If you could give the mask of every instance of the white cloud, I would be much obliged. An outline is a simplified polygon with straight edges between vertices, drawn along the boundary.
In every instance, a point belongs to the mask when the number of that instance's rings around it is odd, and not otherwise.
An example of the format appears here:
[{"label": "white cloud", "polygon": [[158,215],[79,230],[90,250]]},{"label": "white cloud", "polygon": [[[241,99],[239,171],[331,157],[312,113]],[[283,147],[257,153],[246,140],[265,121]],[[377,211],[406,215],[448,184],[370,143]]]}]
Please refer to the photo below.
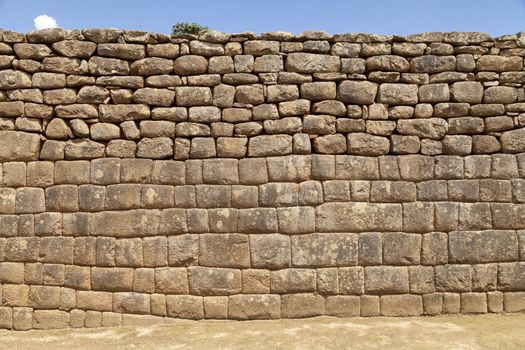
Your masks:
[{"label": "white cloud", "polygon": [[50,28],[54,28],[58,27],[58,25],[55,19],[45,14],[36,17],[34,20],[35,27],[37,30]]}]

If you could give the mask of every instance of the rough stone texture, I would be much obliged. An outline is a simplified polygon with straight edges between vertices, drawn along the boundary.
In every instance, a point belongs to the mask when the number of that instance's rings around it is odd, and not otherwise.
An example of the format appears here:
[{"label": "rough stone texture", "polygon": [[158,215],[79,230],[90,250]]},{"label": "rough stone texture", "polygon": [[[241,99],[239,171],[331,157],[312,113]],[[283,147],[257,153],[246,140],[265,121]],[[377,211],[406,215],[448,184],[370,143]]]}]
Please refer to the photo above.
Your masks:
[{"label": "rough stone texture", "polygon": [[197,36],[172,37],[151,33],[110,29],[75,31],[52,29],[22,35],[0,30],[0,328],[95,327],[136,323],[146,317],[237,319],[242,320],[325,316],[402,316],[523,311],[525,240],[525,99],[521,34],[494,39],[479,33],[427,33],[407,37],[307,32],[297,36],[286,32],[232,35],[210,31]]}]

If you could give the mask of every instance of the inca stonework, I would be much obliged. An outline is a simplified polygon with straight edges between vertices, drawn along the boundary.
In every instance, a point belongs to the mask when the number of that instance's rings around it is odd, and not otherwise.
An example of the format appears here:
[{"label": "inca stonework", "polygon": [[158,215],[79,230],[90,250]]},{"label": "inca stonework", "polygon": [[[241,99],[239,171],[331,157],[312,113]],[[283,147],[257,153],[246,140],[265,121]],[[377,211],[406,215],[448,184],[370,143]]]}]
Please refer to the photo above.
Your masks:
[{"label": "inca stonework", "polygon": [[205,33],[201,36],[170,37],[165,35],[112,29],[72,30],[52,29],[21,34],[0,30],[0,297],[0,328],[15,329],[112,326],[161,319],[268,319],[318,316],[392,316],[525,311],[525,33],[492,38],[483,33],[424,33],[405,37],[362,34],[329,35],[325,32],[246,34]]}]

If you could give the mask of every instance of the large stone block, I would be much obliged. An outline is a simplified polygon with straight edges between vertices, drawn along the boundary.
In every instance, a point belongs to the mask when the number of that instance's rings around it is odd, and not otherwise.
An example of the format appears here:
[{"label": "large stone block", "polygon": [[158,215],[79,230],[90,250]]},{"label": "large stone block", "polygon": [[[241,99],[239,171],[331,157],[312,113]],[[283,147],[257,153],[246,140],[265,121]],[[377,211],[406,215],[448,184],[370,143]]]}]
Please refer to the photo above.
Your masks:
[{"label": "large stone block", "polygon": [[386,204],[359,202],[360,203],[353,202],[349,203],[326,203],[321,205],[316,208],[317,216],[317,230],[321,232],[355,232],[378,231],[401,231],[402,223],[402,208],[400,204]]},{"label": "large stone block", "polygon": [[228,304],[228,317],[232,319],[244,320],[263,319],[275,319],[281,317],[280,308],[280,297],[277,295],[235,295],[229,297]]},{"label": "large stone block", "polygon": [[281,298],[281,317],[286,318],[302,318],[318,316],[322,315],[324,312],[324,297],[317,294],[311,294],[301,293],[299,294],[295,294],[283,295]]},{"label": "large stone block", "polygon": [[401,294],[409,292],[409,280],[408,269],[407,267],[385,266],[374,266],[370,267],[365,267],[364,272],[365,288],[365,292],[371,294]]},{"label": "large stone block", "polygon": [[225,268],[199,267],[188,267],[189,285],[190,293],[198,295],[226,295],[239,294],[242,288],[241,271],[236,269]]},{"label": "large stone block", "polygon": [[358,256],[358,235],[350,233],[313,233],[315,234],[292,236],[291,241],[292,262],[293,266],[306,267],[348,266],[357,264]]},{"label": "large stone block", "polygon": [[415,105],[418,101],[418,86],[413,84],[402,84],[384,83],[379,86],[378,97],[378,102],[387,104],[398,105]]},{"label": "large stone block", "polygon": [[393,316],[397,317],[402,316],[406,317],[409,316],[419,316],[423,314],[423,300],[421,296],[415,295],[385,295],[381,297],[381,316]]},{"label": "large stone block", "polygon": [[514,261],[518,259],[518,243],[516,234],[512,231],[459,231],[449,233],[449,246],[450,256],[449,258],[451,263],[467,263],[471,264],[480,263]]},{"label": "large stone block", "polygon": [[317,73],[338,72],[340,68],[340,58],[336,56],[316,54],[306,53],[292,53],[288,55],[285,66],[286,71],[302,73]]},{"label": "large stone block", "polygon": [[239,234],[224,234],[220,235],[212,234],[204,234],[200,236],[199,243],[199,264],[203,266],[225,267],[244,268],[250,267],[250,253],[248,236]]},{"label": "large stone block", "polygon": [[91,286],[93,290],[106,291],[111,292],[124,291],[131,291],[132,287],[134,271],[132,268],[113,268],[97,267],[93,267],[91,275]]},{"label": "large stone block", "polygon": [[256,268],[272,269],[285,268],[290,266],[291,257],[290,240],[288,236],[277,234],[267,234],[263,235],[251,235],[250,238],[251,265]]},{"label": "large stone block", "polygon": [[421,235],[417,234],[399,233],[385,233],[383,236],[383,263],[390,265],[406,265],[419,264],[420,262],[421,246]]},{"label": "large stone block", "polygon": [[471,290],[471,267],[468,265],[440,265],[434,267],[435,279],[435,285],[436,291],[449,292],[466,292]]},{"label": "large stone block", "polygon": [[378,88],[378,84],[366,81],[344,81],[339,84],[337,94],[337,99],[347,104],[370,104],[374,103]]},{"label": "large stone block", "polygon": [[30,161],[38,159],[40,150],[40,138],[38,135],[24,132],[14,131],[0,131],[0,162],[15,161]]},{"label": "large stone block", "polygon": [[311,292],[315,291],[316,281],[316,272],[312,269],[303,269],[294,268],[290,269],[285,269],[271,272],[271,292],[281,294],[306,292]]}]

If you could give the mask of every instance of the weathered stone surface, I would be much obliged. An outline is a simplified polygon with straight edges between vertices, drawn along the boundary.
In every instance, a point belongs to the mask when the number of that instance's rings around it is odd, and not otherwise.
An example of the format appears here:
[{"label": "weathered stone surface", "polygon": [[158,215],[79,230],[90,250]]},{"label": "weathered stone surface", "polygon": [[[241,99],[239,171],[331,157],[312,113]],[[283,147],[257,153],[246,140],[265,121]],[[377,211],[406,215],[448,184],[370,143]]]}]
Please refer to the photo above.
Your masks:
[{"label": "weathered stone surface", "polygon": [[[318,221],[317,228],[320,232],[352,232],[375,231],[400,231],[402,223],[401,206],[397,204],[352,203],[325,203],[316,208]],[[366,219],[361,213],[366,213]],[[344,220],[339,219],[344,218]]]},{"label": "weathered stone surface", "polygon": [[120,122],[128,120],[136,120],[145,119],[149,118],[150,114],[150,110],[148,106],[140,104],[134,105],[99,105],[100,116],[100,120],[106,122]]},{"label": "weathered stone surface", "polygon": [[417,73],[428,73],[432,74],[447,71],[454,71],[456,64],[456,58],[453,56],[446,56],[426,55],[411,59],[411,71]]},{"label": "weathered stone surface", "polygon": [[417,85],[400,84],[396,84],[384,83],[379,86],[378,97],[378,102],[382,103],[398,105],[415,105],[418,101],[418,89]]},{"label": "weathered stone surface", "polygon": [[501,146],[503,151],[509,153],[517,153],[525,151],[525,128],[515,130],[507,131],[502,134],[500,138]]},{"label": "weathered stone surface", "polygon": [[13,89],[27,88],[31,87],[31,77],[26,73],[20,71],[10,70],[0,70],[0,90]]},{"label": "weathered stone surface", "polygon": [[446,121],[442,119],[438,118],[427,118],[429,119],[398,120],[397,125],[397,130],[400,134],[405,135],[410,135],[417,136],[421,138],[440,139],[444,137],[448,130],[448,125]]},{"label": "weathered stone surface", "polygon": [[339,84],[337,94],[337,99],[345,103],[350,104],[372,104],[375,100],[378,88],[377,84],[365,81],[360,82],[358,81],[344,81]]},{"label": "weathered stone surface", "polygon": [[336,56],[324,55],[319,54],[301,53],[292,53],[288,55],[286,62],[286,70],[291,72],[306,73],[338,72],[340,68],[340,58]]},{"label": "weathered stone surface", "polygon": [[38,159],[40,148],[40,139],[37,135],[23,132],[11,131],[0,131],[0,160],[4,162],[7,161],[29,161]]},{"label": "weathered stone surface", "polygon": [[352,154],[368,156],[376,156],[383,155],[388,153],[390,149],[390,143],[388,138],[379,136],[371,135],[364,133],[349,133],[347,138],[348,146],[348,153]]}]

